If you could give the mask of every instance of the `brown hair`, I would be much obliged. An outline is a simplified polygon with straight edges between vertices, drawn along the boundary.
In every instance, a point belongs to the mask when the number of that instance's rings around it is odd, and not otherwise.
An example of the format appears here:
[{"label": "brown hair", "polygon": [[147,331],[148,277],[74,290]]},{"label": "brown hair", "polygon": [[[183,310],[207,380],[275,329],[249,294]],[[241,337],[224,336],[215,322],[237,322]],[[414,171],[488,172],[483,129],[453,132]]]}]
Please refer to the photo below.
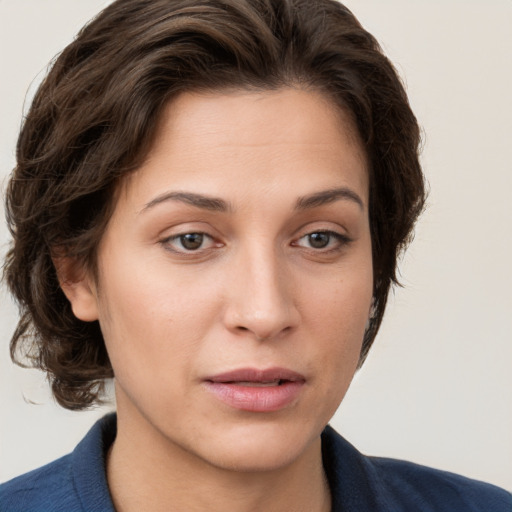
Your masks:
[{"label": "brown hair", "polygon": [[123,176],[137,168],[151,144],[162,106],[182,91],[216,90],[228,87],[270,89],[296,84],[321,90],[353,117],[368,156],[370,177],[370,225],[373,248],[374,284],[374,309],[363,342],[360,364],[364,361],[382,321],[390,285],[397,282],[396,272],[397,258],[410,240],[413,225],[424,204],[424,183],[418,159],[420,132],[398,75],[372,35],[365,31],[347,8],[333,0],[116,0],[80,31],[76,39],[59,56],[37,92],[20,133],[17,148],[17,165],[8,186],[6,202],[7,221],[14,240],[5,261],[4,276],[19,305],[21,317],[11,342],[11,355],[16,362],[27,356],[32,365],[47,371],[57,401],[68,409],[84,409],[100,399],[105,379],[114,376],[98,323],[78,321],[60,287],[51,256],[62,251],[82,262],[90,271],[96,271],[96,249],[113,210],[116,185]]}]

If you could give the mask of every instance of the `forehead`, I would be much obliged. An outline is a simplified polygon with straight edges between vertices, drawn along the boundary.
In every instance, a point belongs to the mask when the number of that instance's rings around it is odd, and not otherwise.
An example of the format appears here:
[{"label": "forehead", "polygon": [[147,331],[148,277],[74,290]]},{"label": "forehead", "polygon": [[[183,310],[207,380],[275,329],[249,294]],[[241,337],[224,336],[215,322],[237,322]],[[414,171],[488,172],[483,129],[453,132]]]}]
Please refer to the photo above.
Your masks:
[{"label": "forehead", "polygon": [[191,181],[203,181],[203,192],[215,193],[226,192],[226,184],[235,192],[237,182],[242,186],[252,182],[267,183],[268,187],[297,188],[297,195],[301,194],[300,186],[307,186],[315,178],[319,187],[331,187],[335,181],[348,180],[355,183],[366,203],[368,187],[368,177],[366,157],[356,129],[349,115],[324,94],[316,91],[288,88],[271,91],[253,91],[237,90],[202,93],[183,93],[168,103],[162,111],[154,140],[145,160],[138,170],[125,180],[123,189],[142,198],[155,193],[161,186],[188,187]]}]

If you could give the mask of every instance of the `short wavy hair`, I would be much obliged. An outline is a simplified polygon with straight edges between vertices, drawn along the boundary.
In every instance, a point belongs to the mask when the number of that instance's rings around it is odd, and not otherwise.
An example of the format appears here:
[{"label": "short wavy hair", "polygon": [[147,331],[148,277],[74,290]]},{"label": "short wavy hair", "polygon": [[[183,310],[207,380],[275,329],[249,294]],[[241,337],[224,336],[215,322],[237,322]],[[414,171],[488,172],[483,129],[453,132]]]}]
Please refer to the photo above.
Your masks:
[{"label": "short wavy hair", "polygon": [[369,210],[374,269],[373,310],[363,341],[360,364],[364,361],[382,321],[390,287],[397,282],[397,259],[412,237],[413,226],[425,202],[424,180],[419,162],[420,131],[400,79],[374,37],[366,31],[348,9],[335,0],[119,0],[112,3],[82,29],[72,43],[58,56],[37,92],[22,127],[17,144],[17,162],[6,191],[6,217],[13,238],[4,263],[4,277],[19,306],[20,319],[11,341],[11,356],[17,364],[35,366],[47,372],[55,399],[66,409],[84,409],[100,401],[106,380],[114,376],[98,322],[78,321],[60,287],[52,257],[61,253],[75,258],[96,275],[97,248],[115,205],[115,191],[123,177],[137,169],[150,147],[163,106],[183,91],[214,91],[229,88],[272,90],[291,85],[319,90],[353,118],[368,158],[370,179]]}]

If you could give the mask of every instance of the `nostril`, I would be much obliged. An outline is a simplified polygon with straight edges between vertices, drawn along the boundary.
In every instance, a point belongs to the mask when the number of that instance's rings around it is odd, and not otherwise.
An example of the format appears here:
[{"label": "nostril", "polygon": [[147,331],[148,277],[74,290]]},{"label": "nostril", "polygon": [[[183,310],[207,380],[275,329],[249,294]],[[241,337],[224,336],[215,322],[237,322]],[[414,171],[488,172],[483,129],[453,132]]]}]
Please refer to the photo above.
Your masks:
[{"label": "nostril", "polygon": [[240,338],[248,336],[252,339],[262,342],[279,338],[284,335],[290,334],[299,323],[299,317],[297,309],[289,303],[264,305],[266,307],[259,307],[262,305],[249,299],[245,302],[234,297],[232,301],[226,309],[224,313],[223,320],[224,325],[231,333],[235,334]]}]

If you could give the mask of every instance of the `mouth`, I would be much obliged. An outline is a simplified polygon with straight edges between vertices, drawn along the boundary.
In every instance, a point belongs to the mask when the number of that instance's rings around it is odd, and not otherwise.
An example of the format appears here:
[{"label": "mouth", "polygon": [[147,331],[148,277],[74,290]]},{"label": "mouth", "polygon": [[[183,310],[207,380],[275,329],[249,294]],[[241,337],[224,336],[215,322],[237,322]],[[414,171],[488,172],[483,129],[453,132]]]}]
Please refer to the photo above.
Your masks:
[{"label": "mouth", "polygon": [[275,380],[266,382],[244,381],[233,381],[229,383],[234,384],[241,386],[250,387],[267,387],[278,386],[282,385],[285,381],[281,379],[277,380]]},{"label": "mouth", "polygon": [[284,368],[274,368],[263,370],[244,368],[208,377],[204,382],[207,390],[211,392],[217,399],[231,407],[240,410],[254,412],[274,412],[292,406],[299,398],[304,385],[306,381],[305,377],[298,373]]},{"label": "mouth", "polygon": [[264,369],[244,368],[234,370],[208,377],[205,380],[215,383],[237,383],[241,385],[257,385],[259,384],[271,386],[275,386],[287,382],[297,382],[306,380],[304,376],[291,370],[284,368],[275,367],[275,368]]}]

